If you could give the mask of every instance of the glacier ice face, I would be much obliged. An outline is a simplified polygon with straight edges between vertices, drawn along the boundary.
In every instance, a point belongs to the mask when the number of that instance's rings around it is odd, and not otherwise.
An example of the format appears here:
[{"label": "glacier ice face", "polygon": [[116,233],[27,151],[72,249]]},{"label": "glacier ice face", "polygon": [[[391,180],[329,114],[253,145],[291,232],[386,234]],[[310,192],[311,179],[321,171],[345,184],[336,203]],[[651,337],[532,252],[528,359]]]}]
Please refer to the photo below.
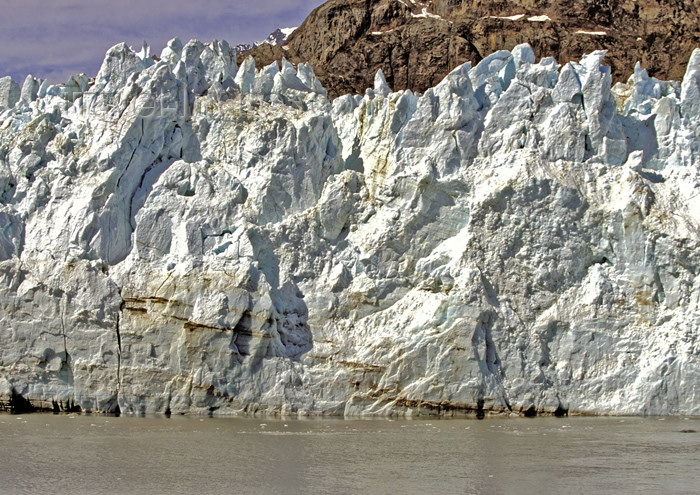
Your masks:
[{"label": "glacier ice face", "polygon": [[8,76],[0,78],[0,112],[13,107],[19,100],[21,92],[19,85]]},{"label": "glacier ice face", "polygon": [[8,78],[0,79],[0,335],[0,403],[8,404],[20,396],[37,407],[142,413],[454,414],[488,412],[538,413],[700,414],[700,291],[699,70],[700,50],[694,53],[682,84],[655,80],[638,66],[627,84],[613,86],[599,51],[561,67],[551,57],[536,62],[529,45],[495,53],[474,67],[464,64],[423,95],[391,91],[380,71],[364,96],[347,95],[330,101],[310,66],[284,62],[257,69],[251,57],[238,66],[234,49],[224,42],[173,41],[155,58],[146,45],[137,53],[122,43],[109,50],[94,82],[81,75],[58,87],[28,77],[21,89]]}]

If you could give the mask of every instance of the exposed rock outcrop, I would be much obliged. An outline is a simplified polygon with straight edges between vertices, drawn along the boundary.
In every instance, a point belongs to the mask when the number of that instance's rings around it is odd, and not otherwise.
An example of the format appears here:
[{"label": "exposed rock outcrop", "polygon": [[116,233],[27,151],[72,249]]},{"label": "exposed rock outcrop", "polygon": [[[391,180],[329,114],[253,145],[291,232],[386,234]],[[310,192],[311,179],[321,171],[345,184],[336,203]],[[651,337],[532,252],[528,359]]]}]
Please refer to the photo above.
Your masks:
[{"label": "exposed rock outcrop", "polygon": [[283,56],[294,62],[310,62],[331,95],[362,92],[371,85],[373,74],[382,69],[393,89],[409,89],[422,92],[438,83],[450,70],[467,61],[477,63],[489,54],[502,49],[510,50],[519,43],[530,43],[537,57],[553,56],[561,63],[579,59],[586,53],[600,49],[609,50],[605,63],[611,66],[613,80],[625,82],[637,60],[655,77],[678,80],[683,76],[686,61],[694,48],[700,44],[700,18],[697,2],[685,0],[636,1],[622,0],[529,0],[521,1],[437,0],[422,2],[407,0],[330,0],[316,9],[292,35],[284,47],[260,47],[250,52],[260,62],[268,63]]}]

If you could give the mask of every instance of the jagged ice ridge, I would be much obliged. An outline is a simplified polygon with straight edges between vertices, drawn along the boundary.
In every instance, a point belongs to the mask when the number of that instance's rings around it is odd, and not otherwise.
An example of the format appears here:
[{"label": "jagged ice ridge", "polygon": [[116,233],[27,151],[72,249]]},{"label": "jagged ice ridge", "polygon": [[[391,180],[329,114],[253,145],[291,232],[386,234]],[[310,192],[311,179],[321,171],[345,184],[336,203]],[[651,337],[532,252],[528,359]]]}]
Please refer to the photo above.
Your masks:
[{"label": "jagged ice ridge", "polygon": [[272,64],[258,70],[252,57],[237,65],[235,50],[224,42],[184,44],[174,38],[157,58],[120,44],[109,50],[94,82],[81,75],[60,86],[28,78],[21,88],[8,78],[0,79],[0,402],[7,406],[20,400],[35,407],[113,412],[393,415],[501,412],[527,413],[700,414],[699,266],[700,50],[694,51],[682,84],[655,80],[637,65],[629,82],[613,87],[601,51],[560,67],[553,58],[536,59],[527,44],[492,54],[476,66],[462,65],[423,95],[391,91],[380,71],[365,95],[347,95],[331,101],[309,65]]}]

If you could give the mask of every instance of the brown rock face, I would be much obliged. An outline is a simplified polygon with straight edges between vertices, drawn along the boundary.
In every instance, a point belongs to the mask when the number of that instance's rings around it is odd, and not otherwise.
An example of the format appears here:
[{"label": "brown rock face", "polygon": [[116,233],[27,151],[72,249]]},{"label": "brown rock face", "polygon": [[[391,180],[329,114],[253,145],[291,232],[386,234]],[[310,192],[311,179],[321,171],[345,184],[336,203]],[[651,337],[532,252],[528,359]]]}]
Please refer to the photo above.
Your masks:
[{"label": "brown rock face", "polygon": [[405,0],[330,0],[312,12],[283,47],[263,45],[246,53],[255,56],[259,66],[284,57],[295,63],[310,62],[331,96],[352,92],[361,92],[372,85],[374,75],[381,67],[391,88],[422,91],[434,85],[456,66],[467,61],[475,64],[488,54],[501,49],[511,49],[519,43],[529,42],[538,57],[553,56],[561,63],[579,59],[585,53],[598,49],[608,49],[606,61],[612,68],[614,80],[626,81],[637,60],[653,76],[666,79],[681,79],[692,49],[700,45],[700,0],[522,0],[435,0],[424,2]]}]

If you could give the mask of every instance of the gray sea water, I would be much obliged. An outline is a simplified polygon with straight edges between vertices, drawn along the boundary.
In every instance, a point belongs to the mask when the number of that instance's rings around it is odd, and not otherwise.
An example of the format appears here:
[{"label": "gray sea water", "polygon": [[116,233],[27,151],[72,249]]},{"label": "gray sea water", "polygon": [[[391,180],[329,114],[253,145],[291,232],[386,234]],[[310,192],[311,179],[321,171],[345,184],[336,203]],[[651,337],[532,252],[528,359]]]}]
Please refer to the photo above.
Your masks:
[{"label": "gray sea water", "polygon": [[0,493],[9,494],[399,494],[537,494],[700,493],[700,432],[700,418],[541,418],[466,420],[362,420],[318,419],[300,420],[175,417],[118,417],[34,414],[18,416],[0,415]]}]

